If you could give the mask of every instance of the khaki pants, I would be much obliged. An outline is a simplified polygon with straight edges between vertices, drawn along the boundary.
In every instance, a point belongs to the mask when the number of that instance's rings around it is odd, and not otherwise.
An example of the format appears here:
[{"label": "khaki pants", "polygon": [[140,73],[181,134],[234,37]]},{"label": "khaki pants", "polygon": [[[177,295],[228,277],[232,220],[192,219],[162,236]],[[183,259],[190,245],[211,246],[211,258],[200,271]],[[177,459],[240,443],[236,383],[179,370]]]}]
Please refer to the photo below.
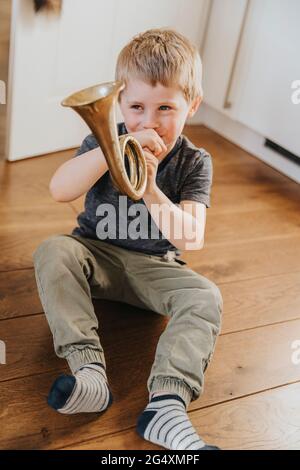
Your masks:
[{"label": "khaki pants", "polygon": [[167,316],[169,320],[158,342],[155,358],[147,384],[149,392],[160,390],[180,395],[187,405],[199,397],[203,389],[204,373],[213,353],[220,326],[223,303],[220,291],[213,282],[174,260],[164,260],[160,257],[132,251],[98,240],[63,234],[52,236],[41,243],[33,254],[36,280],[40,298],[54,339],[55,352],[60,357],[66,359],[73,373],[82,365],[91,362],[100,362],[106,367],[104,352],[97,333],[98,321],[94,311],[92,298],[110,299],[123,302]]}]

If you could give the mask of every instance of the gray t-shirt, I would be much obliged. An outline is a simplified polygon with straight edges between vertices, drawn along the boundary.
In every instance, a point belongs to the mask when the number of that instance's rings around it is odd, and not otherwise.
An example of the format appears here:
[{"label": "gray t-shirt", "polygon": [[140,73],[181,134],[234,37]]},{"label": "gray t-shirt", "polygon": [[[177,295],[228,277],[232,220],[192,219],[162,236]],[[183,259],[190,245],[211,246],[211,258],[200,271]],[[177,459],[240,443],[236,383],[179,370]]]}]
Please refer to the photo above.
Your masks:
[{"label": "gray t-shirt", "polygon": [[[143,200],[134,201],[125,195],[121,195],[113,185],[108,170],[87,192],[85,200],[85,210],[77,216],[78,227],[73,229],[72,235],[78,235],[86,238],[97,239],[128,249],[152,255],[163,256],[169,251],[174,252],[175,256],[179,257],[181,252],[162,235],[151,216]],[[173,148],[165,158],[159,163],[157,172],[156,183],[161,190],[174,204],[178,204],[182,200],[190,200],[200,202],[210,208],[210,195],[213,172],[211,155],[202,148],[198,148],[185,136],[181,134]],[[75,157],[100,146],[94,135],[90,134],[85,138]],[[118,123],[118,135],[128,134],[124,123]],[[129,171],[127,158],[124,165]]]}]

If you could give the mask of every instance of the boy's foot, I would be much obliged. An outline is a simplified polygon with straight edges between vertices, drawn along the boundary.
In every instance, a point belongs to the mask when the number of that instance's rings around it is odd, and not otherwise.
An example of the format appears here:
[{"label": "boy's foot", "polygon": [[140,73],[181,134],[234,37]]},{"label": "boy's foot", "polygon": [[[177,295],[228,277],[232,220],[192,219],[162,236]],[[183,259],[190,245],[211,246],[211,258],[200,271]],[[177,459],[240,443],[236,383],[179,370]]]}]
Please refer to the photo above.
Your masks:
[{"label": "boy's foot", "polygon": [[74,375],[62,375],[57,378],[53,384],[49,393],[47,402],[50,406],[59,412],[65,414],[70,414],[92,412],[101,412],[108,408],[113,400],[112,395],[108,386],[106,374],[105,370],[102,364],[95,363],[83,365]]},{"label": "boy's foot", "polygon": [[202,440],[194,428],[187,414],[185,404],[180,396],[173,394],[167,394],[153,397],[141,415],[139,416],[137,424],[137,431],[140,436],[146,440],[170,450],[219,450],[217,447],[208,445]]}]

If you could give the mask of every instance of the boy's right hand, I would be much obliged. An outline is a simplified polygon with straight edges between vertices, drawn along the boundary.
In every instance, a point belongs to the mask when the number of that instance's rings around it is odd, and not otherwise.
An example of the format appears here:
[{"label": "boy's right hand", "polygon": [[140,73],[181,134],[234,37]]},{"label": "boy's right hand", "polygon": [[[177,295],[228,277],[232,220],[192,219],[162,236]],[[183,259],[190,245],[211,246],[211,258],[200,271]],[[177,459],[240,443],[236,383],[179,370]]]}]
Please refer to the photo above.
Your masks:
[{"label": "boy's right hand", "polygon": [[130,133],[128,134],[131,135],[140,143],[143,149],[149,149],[155,156],[159,157],[163,153],[167,152],[167,147],[162,139],[154,129],[149,129]]}]

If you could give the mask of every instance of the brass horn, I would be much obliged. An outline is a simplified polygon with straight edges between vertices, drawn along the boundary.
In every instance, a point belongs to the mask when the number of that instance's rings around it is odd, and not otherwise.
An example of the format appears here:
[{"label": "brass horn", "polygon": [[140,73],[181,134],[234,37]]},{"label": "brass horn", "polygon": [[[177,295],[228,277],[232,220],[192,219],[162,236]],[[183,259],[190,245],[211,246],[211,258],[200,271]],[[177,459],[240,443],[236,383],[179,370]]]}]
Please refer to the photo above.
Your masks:
[{"label": "brass horn", "polygon": [[[135,201],[141,199],[146,189],[147,173],[147,167],[146,162],[141,145],[133,136],[126,134],[127,135],[118,136],[115,114],[115,106],[120,92],[125,88],[125,84],[120,81],[116,81],[99,84],[79,91],[65,98],[61,103],[63,106],[70,107],[80,115],[92,131],[100,146],[105,157],[113,184],[121,193],[128,196]],[[130,176],[128,177],[124,163],[125,155],[128,159]]]}]

